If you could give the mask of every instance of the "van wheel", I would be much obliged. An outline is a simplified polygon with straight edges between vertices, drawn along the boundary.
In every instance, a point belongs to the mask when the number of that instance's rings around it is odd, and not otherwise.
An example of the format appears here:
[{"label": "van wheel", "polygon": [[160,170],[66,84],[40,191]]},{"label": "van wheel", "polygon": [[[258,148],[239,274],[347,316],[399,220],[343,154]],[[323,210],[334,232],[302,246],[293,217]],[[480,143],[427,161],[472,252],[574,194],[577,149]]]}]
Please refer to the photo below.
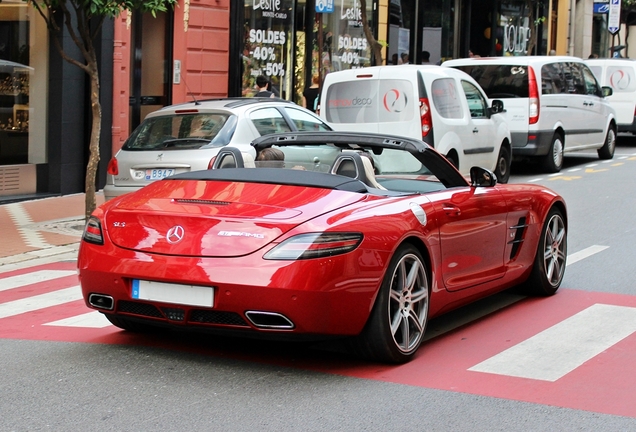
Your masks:
[{"label": "van wheel", "polygon": [[616,143],[616,131],[614,126],[610,124],[607,134],[604,145],[597,151],[600,159],[613,159]]},{"label": "van wheel", "polygon": [[511,167],[511,156],[510,151],[506,145],[502,145],[500,149],[499,155],[497,160],[497,164],[495,168],[495,174],[499,183],[508,183],[510,175]]},{"label": "van wheel", "polygon": [[550,173],[555,173],[560,171],[562,167],[563,163],[563,155],[564,145],[562,136],[558,133],[555,133],[553,137],[549,152],[543,159],[543,166],[545,170]]},{"label": "van wheel", "polygon": [[457,155],[453,152],[448,152],[450,153],[446,155],[446,159],[456,168],[459,169],[459,163]]}]

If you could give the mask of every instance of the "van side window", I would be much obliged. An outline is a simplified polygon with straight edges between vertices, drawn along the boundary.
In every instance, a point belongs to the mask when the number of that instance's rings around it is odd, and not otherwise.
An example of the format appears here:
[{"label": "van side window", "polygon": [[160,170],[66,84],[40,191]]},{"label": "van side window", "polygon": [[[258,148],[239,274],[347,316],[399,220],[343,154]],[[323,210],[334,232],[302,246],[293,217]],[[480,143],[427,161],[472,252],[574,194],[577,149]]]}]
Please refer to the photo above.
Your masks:
[{"label": "van side window", "polygon": [[566,93],[565,84],[561,63],[552,63],[543,65],[541,71],[542,91],[542,95]]},{"label": "van side window", "polygon": [[590,69],[585,65],[582,64],[578,66],[581,68],[582,75],[585,83],[586,94],[590,95],[594,95],[602,97],[602,93],[599,87],[596,79],[594,75]]},{"label": "van side window", "polygon": [[435,79],[431,86],[433,104],[440,115],[445,118],[452,119],[459,119],[463,117],[461,99],[459,91],[456,87],[455,79],[450,78]]},{"label": "van side window", "polygon": [[568,62],[563,62],[563,69],[566,85],[566,93],[573,94],[586,94],[585,83],[582,74],[581,70],[578,66],[578,63]]},{"label": "van side window", "polygon": [[471,83],[466,81],[462,81],[462,87],[466,96],[470,113],[472,118],[487,118],[488,116],[487,103],[485,99],[477,88]]}]

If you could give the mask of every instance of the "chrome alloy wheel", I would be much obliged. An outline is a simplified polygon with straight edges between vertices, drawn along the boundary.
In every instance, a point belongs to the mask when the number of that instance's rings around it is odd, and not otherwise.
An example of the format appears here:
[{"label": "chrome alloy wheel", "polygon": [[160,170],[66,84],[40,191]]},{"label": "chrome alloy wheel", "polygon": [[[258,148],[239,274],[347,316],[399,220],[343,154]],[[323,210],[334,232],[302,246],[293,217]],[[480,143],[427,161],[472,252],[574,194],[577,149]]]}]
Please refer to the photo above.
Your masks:
[{"label": "chrome alloy wheel", "polygon": [[562,279],[565,269],[566,255],[567,251],[566,238],[566,230],[564,222],[560,214],[553,214],[547,225],[544,242],[544,266],[547,281],[553,286],[558,285]]},{"label": "chrome alloy wheel", "polygon": [[428,313],[429,301],[428,280],[424,266],[418,257],[413,254],[404,254],[398,263],[392,276],[388,306],[389,310],[390,331],[397,348],[404,353],[408,353],[418,348],[424,333]]}]

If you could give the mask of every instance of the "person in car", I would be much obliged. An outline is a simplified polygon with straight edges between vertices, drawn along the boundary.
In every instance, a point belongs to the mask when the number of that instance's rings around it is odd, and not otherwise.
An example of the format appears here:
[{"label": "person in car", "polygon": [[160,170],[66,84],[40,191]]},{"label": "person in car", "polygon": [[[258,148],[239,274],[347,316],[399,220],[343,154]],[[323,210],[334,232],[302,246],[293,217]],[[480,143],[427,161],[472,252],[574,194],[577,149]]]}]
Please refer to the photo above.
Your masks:
[{"label": "person in car", "polygon": [[259,167],[265,167],[280,168],[284,167],[284,154],[279,148],[266,148],[260,151],[255,159],[257,163],[256,166]]}]

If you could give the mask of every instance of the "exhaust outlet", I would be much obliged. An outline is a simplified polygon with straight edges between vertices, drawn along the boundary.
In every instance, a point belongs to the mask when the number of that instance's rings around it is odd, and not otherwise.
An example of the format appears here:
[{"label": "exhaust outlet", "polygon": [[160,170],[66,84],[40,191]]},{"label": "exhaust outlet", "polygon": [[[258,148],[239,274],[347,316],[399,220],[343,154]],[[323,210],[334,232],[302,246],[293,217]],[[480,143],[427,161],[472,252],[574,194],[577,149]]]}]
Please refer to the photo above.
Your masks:
[{"label": "exhaust outlet", "polygon": [[246,311],[245,315],[253,325],[259,328],[289,330],[295,327],[292,321],[280,313],[257,311]]},{"label": "exhaust outlet", "polygon": [[91,293],[88,299],[89,304],[98,309],[113,310],[114,306],[114,301],[112,297],[106,295]]}]

